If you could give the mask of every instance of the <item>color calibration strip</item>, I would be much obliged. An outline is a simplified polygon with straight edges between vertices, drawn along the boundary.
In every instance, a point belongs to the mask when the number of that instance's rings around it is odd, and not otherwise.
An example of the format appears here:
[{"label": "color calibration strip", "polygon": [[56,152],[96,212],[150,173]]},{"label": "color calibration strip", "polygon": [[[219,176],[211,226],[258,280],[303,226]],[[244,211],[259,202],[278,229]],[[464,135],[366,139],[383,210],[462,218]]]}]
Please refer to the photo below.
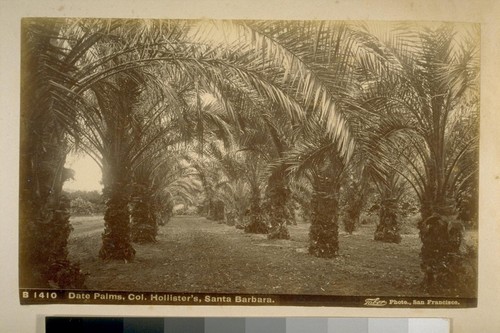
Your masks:
[{"label": "color calibration strip", "polygon": [[110,333],[450,333],[450,324],[448,319],[434,318],[313,318],[309,317],[287,318],[201,318],[197,317],[193,318],[150,318],[128,317],[121,318],[85,317],[46,317],[46,333],[70,332],[75,333],[97,333],[101,332]]}]

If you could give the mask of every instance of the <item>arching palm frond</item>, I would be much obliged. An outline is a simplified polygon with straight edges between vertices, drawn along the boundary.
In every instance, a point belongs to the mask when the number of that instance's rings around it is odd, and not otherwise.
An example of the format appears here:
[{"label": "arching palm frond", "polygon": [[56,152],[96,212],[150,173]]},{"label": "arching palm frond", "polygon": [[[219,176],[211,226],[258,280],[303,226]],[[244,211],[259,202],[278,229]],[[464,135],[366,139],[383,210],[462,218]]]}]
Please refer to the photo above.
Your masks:
[{"label": "arching palm frond", "polygon": [[[325,122],[325,127],[332,140],[336,142],[341,153],[347,156],[352,146],[349,133],[349,129],[340,111],[336,106],[338,93],[346,79],[350,49],[349,41],[340,43],[341,38],[347,38],[344,25],[328,23],[324,26],[316,24],[305,24],[298,22],[288,22],[272,21],[268,22],[252,21],[219,21],[199,23],[203,27],[196,31],[195,37],[197,41],[219,45],[229,44],[234,46],[238,51],[248,55],[247,60],[251,60],[248,67],[263,71],[271,65],[280,70],[273,75],[280,80],[283,85],[300,100],[306,109],[310,108],[320,116]],[[273,94],[267,87],[260,91],[268,96],[275,95],[273,99],[284,106],[283,96]],[[299,120],[304,121],[304,113],[298,113]],[[255,77],[247,76],[247,80],[255,81]],[[324,70],[328,66],[334,67],[334,70]],[[315,45],[308,43],[309,40],[316,41]]]}]

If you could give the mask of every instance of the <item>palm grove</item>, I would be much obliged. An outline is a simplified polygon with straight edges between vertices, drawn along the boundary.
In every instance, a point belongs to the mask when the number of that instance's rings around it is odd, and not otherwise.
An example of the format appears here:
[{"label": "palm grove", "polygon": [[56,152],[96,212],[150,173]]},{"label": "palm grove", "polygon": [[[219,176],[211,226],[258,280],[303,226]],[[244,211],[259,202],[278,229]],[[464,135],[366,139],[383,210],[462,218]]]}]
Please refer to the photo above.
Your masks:
[{"label": "palm grove", "polygon": [[479,92],[479,33],[476,25],[388,23],[384,24],[317,21],[227,21],[76,19],[24,19],[22,25],[22,60],[20,206],[20,244],[21,286],[84,287],[84,273],[68,257],[70,201],[61,188],[73,173],[64,167],[69,151],[80,151],[92,157],[102,169],[105,229],[99,254],[102,260],[134,260],[134,242],[154,242],[159,226],[169,221],[174,203],[199,204],[199,214],[243,228],[246,232],[267,234],[270,239],[289,239],[288,227],[296,218],[296,210],[309,225],[309,255],[333,259],[339,254],[339,225],[353,233],[367,202],[374,202],[379,216],[374,240],[400,243],[399,223],[408,206],[414,205],[420,214],[418,229],[422,246],[420,256],[425,289],[436,292],[455,291],[475,283],[475,276],[466,273],[466,263],[474,254],[463,249],[464,225],[477,219]]}]

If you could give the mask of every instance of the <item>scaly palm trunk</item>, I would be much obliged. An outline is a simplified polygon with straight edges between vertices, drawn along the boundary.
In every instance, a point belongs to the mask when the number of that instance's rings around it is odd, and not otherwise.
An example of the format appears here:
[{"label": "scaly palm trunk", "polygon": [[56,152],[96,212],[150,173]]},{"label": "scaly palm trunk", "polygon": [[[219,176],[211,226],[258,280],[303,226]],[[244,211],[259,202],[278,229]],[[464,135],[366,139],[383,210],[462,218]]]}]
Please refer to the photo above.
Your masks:
[{"label": "scaly palm trunk", "polygon": [[348,206],[346,211],[346,215],[344,218],[344,227],[345,231],[351,234],[354,232],[359,224],[359,221],[361,213],[361,208],[360,210],[361,205],[360,200],[356,199],[352,200],[354,201],[348,202]]},{"label": "scaly palm trunk", "polygon": [[223,221],[225,218],[225,207],[224,202],[220,200],[214,199],[212,197],[208,197],[205,202],[204,205],[203,209],[203,213],[208,220],[217,221]]},{"label": "scaly palm trunk", "polygon": [[380,208],[379,219],[379,224],[378,224],[373,238],[377,241],[392,243],[400,243],[401,241],[399,222],[399,211],[397,199],[391,198],[384,198],[381,202]]},{"label": "scaly palm trunk", "polygon": [[267,225],[264,220],[261,205],[260,190],[257,184],[256,186],[252,186],[252,195],[250,209],[250,222],[245,228],[245,233],[266,234],[270,231]]},{"label": "scaly palm trunk", "polygon": [[[428,185],[428,189],[421,204],[421,212],[422,218],[418,225],[420,238],[422,242],[422,246],[420,255],[421,259],[421,267],[424,273],[424,279],[423,284],[429,291],[440,293],[453,292],[460,288],[461,280],[466,276],[461,276],[463,269],[464,262],[462,254],[460,252],[460,248],[464,235],[464,226],[455,216],[456,211],[454,203],[451,199],[446,198],[444,190],[437,189],[432,185]],[[431,172],[431,175],[436,176],[437,172]]]},{"label": "scaly palm trunk", "polygon": [[334,181],[327,177],[316,175],[313,184],[313,193],[311,201],[311,224],[309,234],[310,238],[309,253],[315,256],[325,258],[332,258],[337,256],[339,247],[338,244],[338,200],[336,192],[337,188]]},{"label": "scaly palm trunk", "polygon": [[214,221],[224,221],[225,219],[225,205],[223,201],[222,200],[214,199],[216,200],[210,199],[209,202],[209,210],[207,218]]},{"label": "scaly palm trunk", "polygon": [[125,260],[129,261],[133,259],[135,255],[135,250],[131,244],[130,216],[129,207],[130,196],[129,191],[128,177],[125,176],[126,172],[119,166],[108,165],[108,169],[103,174],[103,181],[104,185],[103,194],[106,200],[106,210],[104,218],[105,224],[105,229],[102,238],[103,243],[99,253],[99,257],[105,260],[112,259]]},{"label": "scaly palm trunk", "polygon": [[290,222],[290,219],[288,206],[290,199],[290,190],[287,188],[284,176],[284,168],[279,168],[270,176],[268,184],[267,195],[269,202],[269,210],[267,213],[269,217],[271,226],[271,230],[268,239],[289,239],[290,235],[287,226]]},{"label": "scaly palm trunk", "polygon": [[173,211],[174,203],[171,195],[172,194],[168,193],[163,195],[157,195],[155,199],[155,206],[156,216],[158,223],[158,225],[163,226],[169,222],[173,215]]},{"label": "scaly palm trunk", "polygon": [[46,127],[41,138],[35,138],[35,133],[31,133],[21,147],[22,161],[20,174],[21,178],[20,207],[20,268],[23,272],[20,284],[27,287],[48,287],[50,282],[61,288],[81,288],[84,284],[84,276],[81,272],[78,264],[70,262],[68,258],[68,238],[72,229],[69,221],[70,215],[69,211],[70,205],[69,199],[62,194],[62,186],[68,175],[68,170],[64,168],[66,156],[66,147],[64,139],[55,132],[51,132],[51,127]]},{"label": "scaly palm trunk", "polygon": [[348,194],[346,200],[346,208],[345,213],[343,217],[344,230],[350,234],[354,232],[359,224],[359,220],[361,212],[363,205],[363,201],[364,197],[361,185],[353,183],[348,190]]},{"label": "scaly palm trunk", "polygon": [[132,200],[132,215],[131,213],[132,220],[131,233],[133,242],[142,243],[148,243],[155,242],[158,230],[157,211],[154,206],[153,195],[147,186],[140,184],[136,186]]},{"label": "scaly palm trunk", "polygon": [[464,235],[464,228],[461,222],[456,219],[455,216],[447,214],[446,209],[443,213],[435,212],[431,215],[419,223],[420,235],[422,246],[420,255],[421,259],[421,267],[424,273],[424,279],[423,284],[428,291],[441,294],[458,293],[468,290],[472,287],[469,283],[464,283],[469,277],[464,274],[466,264],[464,255],[460,250]]}]

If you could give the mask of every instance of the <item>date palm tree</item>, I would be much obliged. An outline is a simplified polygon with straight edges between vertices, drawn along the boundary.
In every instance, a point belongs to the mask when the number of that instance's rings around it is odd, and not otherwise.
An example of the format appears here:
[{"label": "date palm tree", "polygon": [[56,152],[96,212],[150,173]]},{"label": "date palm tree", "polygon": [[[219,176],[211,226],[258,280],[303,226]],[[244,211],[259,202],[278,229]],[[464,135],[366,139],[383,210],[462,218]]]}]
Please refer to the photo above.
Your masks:
[{"label": "date palm tree", "polygon": [[375,84],[377,92],[371,99],[372,103],[382,105],[393,114],[394,123],[405,123],[406,142],[409,149],[400,157],[401,163],[394,163],[394,169],[407,180],[414,190],[419,200],[422,219],[419,225],[422,244],[421,265],[425,275],[424,284],[432,290],[451,290],[459,283],[461,267],[459,250],[462,238],[462,227],[455,223],[456,199],[452,196],[456,193],[457,179],[470,179],[477,172],[477,166],[474,162],[464,171],[457,167],[465,157],[477,151],[478,73],[479,64],[478,31],[476,26],[442,24],[444,25],[404,27],[378,36],[370,36],[365,40],[369,50],[360,58],[364,68],[372,77],[371,82]]},{"label": "date palm tree", "polygon": [[332,258],[337,256],[339,251],[338,236],[339,201],[341,184],[347,173],[347,162],[338,151],[336,145],[324,133],[321,126],[317,124],[316,129],[310,128],[307,136],[297,142],[294,147],[287,152],[284,160],[287,166],[287,170],[296,177],[305,176],[309,181],[312,188],[312,196],[310,200],[310,209],[309,216],[311,224],[309,235],[309,253],[315,256],[325,258]]},{"label": "date palm tree", "polygon": [[81,129],[75,119],[83,102],[74,91],[82,91],[88,88],[80,79],[82,75],[80,63],[91,47],[102,39],[106,32],[115,31],[117,24],[103,24],[96,26],[93,31],[84,31],[76,27],[68,26],[66,20],[26,19],[22,21],[22,61],[21,136],[20,150],[21,154],[20,173],[20,241],[21,285],[41,287],[50,283],[63,287],[82,287],[84,280],[78,266],[68,260],[67,241],[71,228],[69,221],[69,201],[62,193],[63,183],[71,176],[71,172],[64,167],[66,156],[69,151],[69,138],[77,137]]}]

